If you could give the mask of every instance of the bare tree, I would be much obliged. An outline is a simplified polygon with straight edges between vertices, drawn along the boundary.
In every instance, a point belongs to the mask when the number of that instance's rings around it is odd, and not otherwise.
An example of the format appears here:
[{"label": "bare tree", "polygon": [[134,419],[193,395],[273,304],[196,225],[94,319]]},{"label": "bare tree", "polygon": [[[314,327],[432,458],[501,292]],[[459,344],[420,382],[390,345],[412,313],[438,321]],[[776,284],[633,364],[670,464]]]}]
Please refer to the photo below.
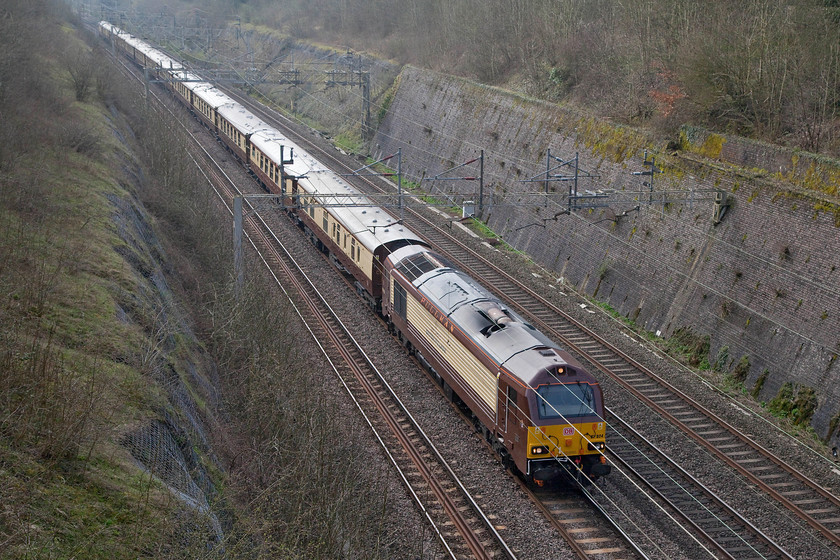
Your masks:
[{"label": "bare tree", "polygon": [[66,68],[70,76],[75,94],[75,99],[80,102],[86,101],[95,83],[96,77],[96,60],[98,59],[87,47],[75,47],[66,53],[64,59]]}]

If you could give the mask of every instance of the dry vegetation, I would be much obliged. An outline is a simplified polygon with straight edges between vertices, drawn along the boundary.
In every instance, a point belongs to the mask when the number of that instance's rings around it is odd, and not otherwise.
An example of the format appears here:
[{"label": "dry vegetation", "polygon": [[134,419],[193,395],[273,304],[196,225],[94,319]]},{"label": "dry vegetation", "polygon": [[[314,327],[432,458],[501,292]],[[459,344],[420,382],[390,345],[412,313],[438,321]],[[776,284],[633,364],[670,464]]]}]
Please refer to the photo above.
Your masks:
[{"label": "dry vegetation", "polygon": [[[380,472],[369,467],[369,451],[351,437],[357,425],[332,413],[341,405],[322,386],[321,365],[301,357],[301,345],[287,311],[256,277],[237,301],[231,292],[229,236],[203,182],[183,156],[185,145],[178,131],[153,112],[98,51],[98,39],[87,37],[69,14],[49,0],[10,0],[0,7],[0,257],[0,555],[4,558],[126,558],[247,557],[251,558],[422,557],[422,527],[417,534],[398,533],[392,498]],[[187,479],[201,492],[198,506],[183,497],[178,482]],[[177,477],[162,467],[172,450],[181,455]],[[196,310],[189,319],[182,309]],[[151,219],[141,204],[157,215]]]},{"label": "dry vegetation", "polygon": [[[776,142],[813,151],[840,155],[840,11],[837,0],[809,0],[793,3],[783,0],[698,2],[694,0],[423,0],[293,0],[281,3],[265,0],[209,4],[200,24],[221,25],[241,17],[242,21],[273,27],[294,37],[379,53],[389,58],[517,89],[547,100],[572,103],[601,116],[655,128],[671,137],[680,124],[688,123]],[[179,11],[172,2],[146,1],[150,13]],[[183,23],[196,21],[192,4],[177,15]]]},{"label": "dry vegetation", "polygon": [[94,67],[80,68],[93,54],[70,27],[61,27],[67,15],[56,5],[43,1],[13,0],[0,7],[0,211],[0,504],[0,547],[3,557],[121,557],[155,553],[172,528],[165,520],[173,505],[155,483],[127,462],[127,454],[115,446],[115,428],[157,401],[152,390],[144,383],[132,357],[144,338],[135,326],[116,320],[114,286],[133,284],[128,270],[111,248],[115,240],[108,197],[121,194],[105,162],[115,153],[106,131],[104,109],[96,82],[108,79]]}]

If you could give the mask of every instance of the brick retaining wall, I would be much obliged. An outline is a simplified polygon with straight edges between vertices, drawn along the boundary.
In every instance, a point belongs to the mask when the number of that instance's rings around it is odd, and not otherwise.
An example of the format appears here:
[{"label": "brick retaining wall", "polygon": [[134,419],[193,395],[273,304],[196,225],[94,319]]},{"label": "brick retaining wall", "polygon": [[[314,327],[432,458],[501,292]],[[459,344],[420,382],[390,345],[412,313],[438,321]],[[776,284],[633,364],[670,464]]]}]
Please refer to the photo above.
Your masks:
[{"label": "brick retaining wall", "polygon": [[[747,355],[751,365],[745,386],[750,389],[763,372],[768,371],[759,399],[770,400],[787,380],[816,389],[819,407],[811,423],[821,436],[827,435],[831,418],[840,410],[840,372],[836,357],[840,347],[840,235],[833,207],[821,193],[836,194],[835,168],[799,153],[738,139],[725,138],[695,129],[684,130],[682,152],[656,151],[657,164],[666,172],[653,178],[657,190],[699,190],[693,203],[647,204],[649,196],[631,194],[645,189],[635,171],[643,171],[643,151],[651,143],[643,134],[569,112],[559,107],[439,74],[405,68],[397,92],[372,144],[375,157],[402,149],[404,173],[429,188],[477,197],[476,182],[430,182],[428,178],[485,152],[485,203],[483,219],[510,244],[525,253],[578,289],[605,302],[646,329],[667,336],[683,326],[711,336],[711,361],[728,348],[727,369]],[[547,150],[566,161],[579,154],[580,167],[600,177],[579,181],[579,190],[610,190],[610,208],[580,209],[568,215],[556,215],[565,208],[568,183],[553,183],[556,193],[542,206],[501,206],[502,201],[525,200],[520,194],[540,189],[544,184],[523,181],[545,171]],[[732,204],[719,225],[712,224],[713,189],[725,190]]]}]

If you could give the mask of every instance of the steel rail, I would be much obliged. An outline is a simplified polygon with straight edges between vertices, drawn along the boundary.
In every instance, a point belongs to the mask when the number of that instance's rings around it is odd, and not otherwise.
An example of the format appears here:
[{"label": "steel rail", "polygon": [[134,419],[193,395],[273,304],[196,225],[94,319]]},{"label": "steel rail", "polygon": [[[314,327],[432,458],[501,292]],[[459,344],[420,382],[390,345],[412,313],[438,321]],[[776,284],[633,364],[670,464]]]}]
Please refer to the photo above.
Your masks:
[{"label": "steel rail", "polygon": [[[719,553],[732,560],[744,557],[744,548],[751,549],[761,558],[774,558],[784,560],[793,560],[792,556],[715,493],[686,471],[655,445],[615,414],[608,410],[612,430],[619,433],[624,441],[641,457],[643,467],[648,466],[662,473],[658,481],[640,472],[640,465],[616,449],[626,446],[614,443],[608,446],[612,459],[621,464],[643,482],[647,488],[665,502],[699,535]],[[666,493],[667,481],[679,489],[670,495]],[[694,510],[679,503],[680,498],[689,498],[688,505],[696,504]],[[687,481],[696,494],[692,493],[677,478]],[[731,517],[736,523],[726,523],[721,520],[726,516]],[[639,449],[627,436],[636,440],[645,449]],[[721,522],[717,524],[710,522],[708,515]],[[743,534],[736,532],[736,524],[741,526]],[[703,518],[708,528],[702,527],[699,518]],[[710,506],[704,505],[703,500],[709,500]],[[666,477],[665,485],[660,481]]]}]

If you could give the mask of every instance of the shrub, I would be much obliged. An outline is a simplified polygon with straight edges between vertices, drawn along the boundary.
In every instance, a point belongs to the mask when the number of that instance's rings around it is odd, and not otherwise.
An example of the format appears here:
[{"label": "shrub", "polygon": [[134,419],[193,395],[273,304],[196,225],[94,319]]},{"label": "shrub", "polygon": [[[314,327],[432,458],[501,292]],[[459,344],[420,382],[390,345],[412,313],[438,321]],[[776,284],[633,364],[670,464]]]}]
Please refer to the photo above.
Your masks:
[{"label": "shrub", "polygon": [[697,334],[689,327],[681,327],[675,331],[666,343],[666,351],[670,354],[685,360],[689,365],[703,369],[708,369],[708,355],[710,347],[710,336]]},{"label": "shrub", "polygon": [[817,405],[816,393],[812,387],[800,386],[795,387],[792,382],[786,382],[780,389],[776,396],[768,404],[768,409],[774,414],[783,418],[788,418],[796,425],[803,425],[809,423]]}]

